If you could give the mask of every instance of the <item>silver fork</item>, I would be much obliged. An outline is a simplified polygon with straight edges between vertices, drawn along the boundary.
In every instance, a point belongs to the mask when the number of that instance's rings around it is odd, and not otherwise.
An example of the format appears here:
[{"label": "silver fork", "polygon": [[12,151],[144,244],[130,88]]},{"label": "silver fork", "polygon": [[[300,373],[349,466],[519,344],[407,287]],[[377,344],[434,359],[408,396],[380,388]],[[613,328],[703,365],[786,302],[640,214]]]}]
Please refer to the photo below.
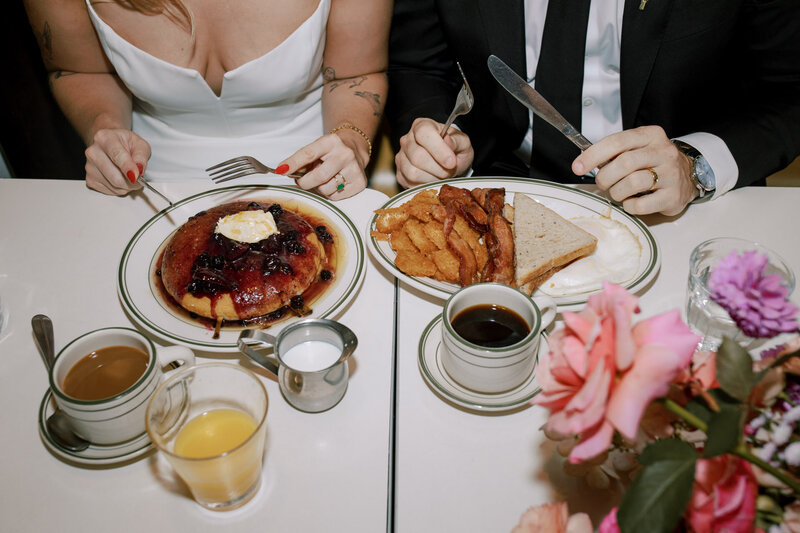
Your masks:
[{"label": "silver fork", "polygon": [[472,109],[474,102],[474,98],[460,64],[457,61],[456,64],[463,80],[463,84],[457,96],[456,103],[441,132],[441,137],[444,138],[451,125],[456,118],[467,113]]},{"label": "silver fork", "polygon": [[[276,173],[275,169],[265,165],[253,157],[247,156],[240,156],[223,162],[206,169],[214,183],[219,183],[257,173],[263,174],[272,173]],[[293,178],[299,178],[303,176],[298,174],[281,174]]]}]

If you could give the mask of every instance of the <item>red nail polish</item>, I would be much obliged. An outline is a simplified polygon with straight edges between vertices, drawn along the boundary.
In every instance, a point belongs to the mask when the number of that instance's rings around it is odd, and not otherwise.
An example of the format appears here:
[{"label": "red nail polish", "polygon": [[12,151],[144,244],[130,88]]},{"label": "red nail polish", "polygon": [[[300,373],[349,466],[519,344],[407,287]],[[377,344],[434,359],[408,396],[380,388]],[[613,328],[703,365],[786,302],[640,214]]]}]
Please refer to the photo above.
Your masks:
[{"label": "red nail polish", "polygon": [[132,184],[136,182],[136,177],[133,171],[132,170],[128,170],[130,171],[127,171],[127,177],[128,179]]},{"label": "red nail polish", "polygon": [[141,163],[137,163],[137,167],[140,175],[143,174],[143,165]]},{"label": "red nail polish", "polygon": [[289,169],[289,165],[287,164],[283,164],[278,167],[275,171],[278,174],[285,174]]}]

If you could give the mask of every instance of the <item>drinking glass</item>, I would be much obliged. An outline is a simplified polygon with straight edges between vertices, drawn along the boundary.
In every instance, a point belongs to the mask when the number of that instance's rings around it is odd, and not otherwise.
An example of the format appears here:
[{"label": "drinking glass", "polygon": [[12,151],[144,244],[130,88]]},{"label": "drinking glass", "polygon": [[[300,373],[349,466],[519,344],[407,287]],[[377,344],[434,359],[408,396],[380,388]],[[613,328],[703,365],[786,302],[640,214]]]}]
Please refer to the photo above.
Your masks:
[{"label": "drinking glass", "polygon": [[190,367],[177,373],[163,383],[152,397],[146,415],[147,430],[150,438],[188,487],[195,501],[206,508],[217,511],[234,509],[249,501],[257,492],[261,482],[268,402],[267,392],[259,378],[247,369],[229,363],[207,363]]},{"label": "drinking glass", "polygon": [[694,332],[704,336],[698,348],[702,350],[718,350],[724,336],[737,342],[745,348],[749,348],[754,340],[741,332],[726,310],[710,299],[710,291],[707,285],[711,272],[720,261],[735,251],[741,256],[744,252],[753,251],[768,258],[768,263],[763,275],[779,274],[788,290],[787,296],[791,295],[795,285],[795,276],[784,260],[775,252],[757,243],[742,239],[725,237],[711,239],[697,245],[690,256],[690,263],[686,309],[687,323]]}]

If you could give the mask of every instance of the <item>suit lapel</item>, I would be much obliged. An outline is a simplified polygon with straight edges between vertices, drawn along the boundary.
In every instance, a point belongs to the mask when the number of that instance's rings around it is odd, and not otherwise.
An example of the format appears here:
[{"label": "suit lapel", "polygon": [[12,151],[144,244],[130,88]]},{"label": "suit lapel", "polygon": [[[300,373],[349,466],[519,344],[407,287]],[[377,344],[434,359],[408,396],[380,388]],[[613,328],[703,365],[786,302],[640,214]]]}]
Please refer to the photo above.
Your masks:
[{"label": "suit lapel", "polygon": [[[516,72],[524,78],[526,77],[525,46],[525,32],[523,0],[475,0],[479,11],[489,53],[498,56]],[[527,129],[528,121],[527,112],[521,112],[524,107],[498,85],[500,92],[504,95],[509,112],[518,128]],[[496,83],[486,65],[488,56],[482,59],[482,68],[480,69],[491,83]]]},{"label": "suit lapel", "polygon": [[632,128],[661,43],[672,6],[671,0],[647,0],[644,10],[639,9],[641,0],[625,0],[622,29],[620,64],[621,75],[620,82],[623,128],[627,129]]}]

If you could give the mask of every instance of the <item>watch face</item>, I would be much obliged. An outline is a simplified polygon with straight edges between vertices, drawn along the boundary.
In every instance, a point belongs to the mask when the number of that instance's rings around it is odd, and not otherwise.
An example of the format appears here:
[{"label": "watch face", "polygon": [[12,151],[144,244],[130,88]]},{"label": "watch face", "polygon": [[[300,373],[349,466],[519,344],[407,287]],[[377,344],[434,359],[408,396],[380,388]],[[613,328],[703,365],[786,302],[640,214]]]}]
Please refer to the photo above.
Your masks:
[{"label": "watch face", "polygon": [[695,170],[697,179],[706,190],[711,190],[715,189],[715,177],[713,172],[705,157],[701,155],[695,159]]}]

